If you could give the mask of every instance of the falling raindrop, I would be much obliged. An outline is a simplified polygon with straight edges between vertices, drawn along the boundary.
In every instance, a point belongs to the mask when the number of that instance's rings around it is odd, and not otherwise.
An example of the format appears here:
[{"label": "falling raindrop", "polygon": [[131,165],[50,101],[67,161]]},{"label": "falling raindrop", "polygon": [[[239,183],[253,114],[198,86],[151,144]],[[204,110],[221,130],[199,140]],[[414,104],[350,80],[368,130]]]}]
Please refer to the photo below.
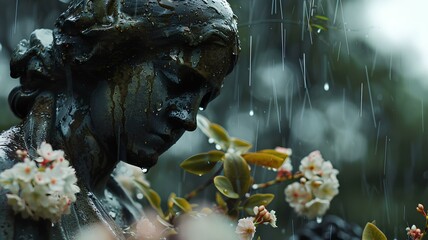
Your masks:
[{"label": "falling raindrop", "polygon": [[329,84],[327,83],[324,84],[324,89],[325,91],[329,91]]},{"label": "falling raindrop", "polygon": [[2,44],[0,42],[0,53],[2,50]]},{"label": "falling raindrop", "polygon": [[136,196],[136,198],[140,200],[143,199],[144,195],[142,193],[138,193]]},{"label": "falling raindrop", "polygon": [[204,108],[203,107],[199,107],[200,112],[201,111],[204,111]]},{"label": "falling raindrop", "polygon": [[148,169],[146,168],[142,168],[142,172],[145,173],[149,172],[148,171]]},{"label": "falling raindrop", "polygon": [[216,144],[215,148],[218,150],[221,150],[221,146],[217,144]]},{"label": "falling raindrop", "polygon": [[51,227],[55,227],[55,224],[53,223],[52,222]]},{"label": "falling raindrop", "polygon": [[316,221],[318,224],[322,223],[322,217],[318,217],[317,216]]},{"label": "falling raindrop", "polygon": [[252,110],[250,110],[249,114],[250,116],[254,116],[254,111]]},{"label": "falling raindrop", "polygon": [[246,193],[245,196],[245,197],[249,198],[251,196],[250,193]]},{"label": "falling raindrop", "polygon": [[208,141],[210,144],[214,143],[215,142],[213,138],[209,138]]},{"label": "falling raindrop", "polygon": [[252,187],[254,189],[258,189],[258,185],[257,184],[253,184]]}]

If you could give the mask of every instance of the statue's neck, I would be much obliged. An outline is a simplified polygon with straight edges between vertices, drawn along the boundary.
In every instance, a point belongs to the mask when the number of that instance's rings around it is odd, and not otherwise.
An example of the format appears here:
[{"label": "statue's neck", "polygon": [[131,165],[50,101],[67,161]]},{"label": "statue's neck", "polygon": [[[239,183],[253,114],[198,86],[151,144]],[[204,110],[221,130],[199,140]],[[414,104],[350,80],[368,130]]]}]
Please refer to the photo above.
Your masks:
[{"label": "statue's neck", "polygon": [[101,141],[94,136],[89,113],[89,108],[80,101],[71,96],[65,96],[55,97],[51,94],[39,97],[34,106],[32,111],[26,119],[23,125],[24,139],[27,146],[32,146],[34,151],[43,141],[50,143],[54,149],[62,149],[66,152],[66,157],[75,169],[78,180],[78,184],[99,196],[103,193],[108,180],[117,163],[115,150],[103,145]]}]

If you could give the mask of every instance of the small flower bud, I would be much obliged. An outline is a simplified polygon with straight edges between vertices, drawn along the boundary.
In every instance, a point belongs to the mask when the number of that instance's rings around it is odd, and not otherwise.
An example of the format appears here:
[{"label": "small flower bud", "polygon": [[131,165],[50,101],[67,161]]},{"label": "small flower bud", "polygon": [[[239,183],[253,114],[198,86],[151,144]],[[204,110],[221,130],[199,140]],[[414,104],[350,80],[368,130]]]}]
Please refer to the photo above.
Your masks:
[{"label": "small flower bud", "polygon": [[416,210],[424,216],[427,216],[426,211],[425,213],[424,206],[422,204],[418,204],[416,208]]}]

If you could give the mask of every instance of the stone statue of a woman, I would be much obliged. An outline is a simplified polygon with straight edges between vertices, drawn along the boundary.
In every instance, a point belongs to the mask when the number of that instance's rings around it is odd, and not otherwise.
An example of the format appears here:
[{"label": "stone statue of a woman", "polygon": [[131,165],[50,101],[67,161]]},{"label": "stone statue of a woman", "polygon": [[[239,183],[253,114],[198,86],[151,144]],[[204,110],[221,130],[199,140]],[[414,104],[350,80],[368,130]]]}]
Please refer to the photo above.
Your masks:
[{"label": "stone statue of a woman", "polygon": [[64,215],[58,223],[53,224],[46,220],[35,221],[17,216],[7,204],[5,190],[0,190],[0,239],[41,239],[73,239],[80,228],[95,223],[105,225],[116,239],[125,239],[122,230],[139,218],[139,210],[111,175],[117,163],[122,161],[144,168],[149,168],[156,163],[158,156],[174,144],[186,130],[193,131],[196,127],[196,115],[199,108],[203,108],[219,94],[225,76],[230,73],[237,59],[238,45],[236,18],[226,0],[78,0],[72,2],[66,11],[59,17],[53,30],[40,29],[33,32],[28,40],[22,40],[13,54],[11,61],[11,76],[20,79],[20,85],[10,93],[9,102],[14,113],[22,119],[22,123],[0,134],[0,172],[10,168],[18,162],[15,152],[19,149],[28,150],[30,155],[35,155],[35,150],[44,140],[57,149],[63,149],[71,164],[76,170],[80,192],[75,203],[71,207],[71,214]]}]

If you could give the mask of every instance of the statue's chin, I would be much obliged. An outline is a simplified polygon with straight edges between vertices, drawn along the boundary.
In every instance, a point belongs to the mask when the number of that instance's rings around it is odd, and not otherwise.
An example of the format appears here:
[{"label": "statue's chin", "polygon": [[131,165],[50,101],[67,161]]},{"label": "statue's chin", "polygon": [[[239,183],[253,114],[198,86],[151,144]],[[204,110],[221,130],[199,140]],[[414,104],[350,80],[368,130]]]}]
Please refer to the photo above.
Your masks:
[{"label": "statue's chin", "polygon": [[142,150],[141,150],[137,153],[129,151],[128,151],[126,155],[126,159],[123,159],[123,161],[129,164],[145,169],[149,169],[157,163],[158,158],[159,154],[156,152],[147,153],[146,151]]}]

